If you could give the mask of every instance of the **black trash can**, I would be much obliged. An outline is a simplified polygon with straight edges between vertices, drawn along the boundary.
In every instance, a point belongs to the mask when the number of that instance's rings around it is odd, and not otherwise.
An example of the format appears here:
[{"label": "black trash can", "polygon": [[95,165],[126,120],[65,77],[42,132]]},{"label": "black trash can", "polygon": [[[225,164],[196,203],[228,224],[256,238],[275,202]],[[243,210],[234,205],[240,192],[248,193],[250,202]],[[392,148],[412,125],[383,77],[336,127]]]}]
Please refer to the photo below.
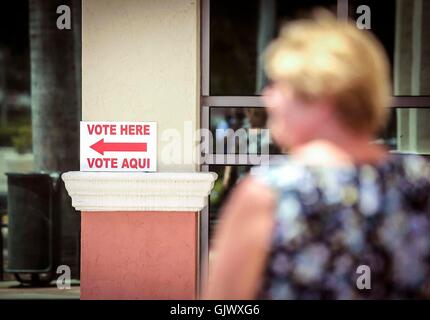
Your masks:
[{"label": "black trash can", "polygon": [[[76,275],[76,269],[79,265],[79,217],[77,212],[72,208],[70,203],[66,202],[64,185],[60,179],[60,173],[7,173],[8,181],[8,257],[7,272],[15,274],[16,279],[24,283],[37,284],[49,283],[56,274],[56,268],[63,263],[71,265],[72,273]],[[24,274],[31,277],[27,278],[23,277]]]}]

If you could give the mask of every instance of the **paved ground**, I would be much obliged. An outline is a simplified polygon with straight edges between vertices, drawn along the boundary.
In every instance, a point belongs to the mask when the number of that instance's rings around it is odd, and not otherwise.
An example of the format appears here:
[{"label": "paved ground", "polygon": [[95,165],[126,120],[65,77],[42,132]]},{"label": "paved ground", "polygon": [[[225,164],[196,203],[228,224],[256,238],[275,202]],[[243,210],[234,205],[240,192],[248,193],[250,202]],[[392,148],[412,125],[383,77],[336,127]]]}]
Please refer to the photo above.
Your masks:
[{"label": "paved ground", "polygon": [[54,281],[50,286],[44,287],[34,287],[22,286],[19,282],[13,281],[6,281],[0,282],[0,300],[5,299],[79,299],[80,295],[80,291],[79,282],[72,280],[72,284],[71,289],[67,289],[63,290],[58,289]]}]

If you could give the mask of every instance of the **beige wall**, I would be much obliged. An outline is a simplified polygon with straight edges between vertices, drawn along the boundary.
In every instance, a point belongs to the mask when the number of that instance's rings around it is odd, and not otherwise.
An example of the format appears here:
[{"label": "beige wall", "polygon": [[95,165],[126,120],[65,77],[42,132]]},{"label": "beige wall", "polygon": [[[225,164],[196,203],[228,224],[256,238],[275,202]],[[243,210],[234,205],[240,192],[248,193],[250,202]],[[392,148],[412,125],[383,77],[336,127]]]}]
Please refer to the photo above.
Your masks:
[{"label": "beige wall", "polygon": [[[199,0],[84,0],[83,4],[82,39],[82,120],[131,121],[156,121],[158,125],[158,171],[196,171],[197,165],[189,163],[171,164],[162,161],[160,156],[164,147],[172,146],[171,141],[161,141],[163,131],[167,129],[178,129],[183,137],[184,122],[190,121],[193,128],[199,128],[199,99],[200,95],[199,56],[200,47],[199,40]],[[176,152],[185,153],[182,144],[175,144]],[[189,150],[192,141],[186,138],[186,142]]]}]

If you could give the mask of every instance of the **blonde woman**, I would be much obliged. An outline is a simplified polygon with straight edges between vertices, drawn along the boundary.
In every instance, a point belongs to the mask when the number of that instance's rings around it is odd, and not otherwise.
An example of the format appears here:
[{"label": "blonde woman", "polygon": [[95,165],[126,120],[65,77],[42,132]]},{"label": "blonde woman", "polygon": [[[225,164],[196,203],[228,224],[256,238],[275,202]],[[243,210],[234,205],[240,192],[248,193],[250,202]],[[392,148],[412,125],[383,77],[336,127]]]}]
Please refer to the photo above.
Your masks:
[{"label": "blonde woman", "polygon": [[265,54],[266,72],[272,84],[264,90],[264,101],[267,107],[269,125],[273,138],[281,148],[288,148],[289,156],[284,162],[257,168],[237,186],[223,210],[214,241],[214,256],[210,269],[209,289],[204,298],[217,299],[344,299],[367,298],[430,298],[430,217],[429,213],[430,175],[426,162],[421,157],[412,155],[404,156],[390,154],[383,146],[372,143],[386,121],[390,94],[389,66],[380,43],[369,33],[359,30],[352,24],[338,21],[328,13],[319,11],[313,19],[293,22],[283,28],[278,38],[271,43]]}]

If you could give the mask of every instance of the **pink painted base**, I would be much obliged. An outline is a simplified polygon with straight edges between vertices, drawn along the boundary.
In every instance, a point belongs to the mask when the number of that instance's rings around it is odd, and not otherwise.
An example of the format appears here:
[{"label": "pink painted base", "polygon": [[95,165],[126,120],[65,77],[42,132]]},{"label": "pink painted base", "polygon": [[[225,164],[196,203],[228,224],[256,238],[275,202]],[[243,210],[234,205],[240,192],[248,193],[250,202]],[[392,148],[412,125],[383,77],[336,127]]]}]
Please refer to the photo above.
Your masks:
[{"label": "pink painted base", "polygon": [[81,221],[81,299],[195,299],[197,285],[198,217],[196,212],[82,212]]}]

